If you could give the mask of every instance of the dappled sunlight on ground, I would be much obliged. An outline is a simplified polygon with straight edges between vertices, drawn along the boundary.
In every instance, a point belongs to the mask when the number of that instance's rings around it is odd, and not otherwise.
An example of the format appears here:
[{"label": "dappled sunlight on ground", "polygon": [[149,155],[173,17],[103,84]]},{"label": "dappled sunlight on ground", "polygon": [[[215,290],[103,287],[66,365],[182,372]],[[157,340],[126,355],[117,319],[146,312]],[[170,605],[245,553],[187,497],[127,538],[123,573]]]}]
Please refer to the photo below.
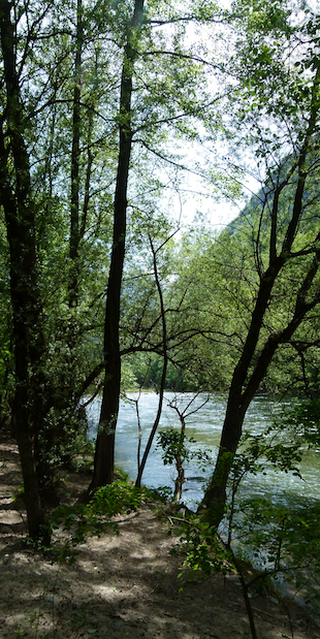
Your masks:
[{"label": "dappled sunlight on ground", "polygon": [[[129,515],[118,517],[119,534],[109,531],[98,538],[89,538],[86,543],[81,545],[74,565],[53,563],[27,547],[21,547],[21,538],[26,535],[25,516],[21,502],[12,501],[13,494],[18,490],[21,480],[17,465],[18,458],[14,444],[10,439],[0,451],[0,474],[5,481],[1,483],[0,498],[0,639],[11,639],[16,636],[30,638],[73,639],[95,637],[99,639],[138,639],[144,637],[150,639],[236,639],[249,636],[249,627],[240,587],[236,575],[225,576],[217,575],[184,584],[183,592],[179,594],[181,582],[178,578],[181,566],[181,557],[169,555],[170,548],[176,543],[175,538],[166,534],[166,522],[158,517],[156,511],[144,507]],[[251,600],[256,621],[259,639],[282,639],[283,635],[292,636],[286,606],[255,594]],[[289,606],[294,639],[320,639],[320,630],[313,626],[297,607]]]}]

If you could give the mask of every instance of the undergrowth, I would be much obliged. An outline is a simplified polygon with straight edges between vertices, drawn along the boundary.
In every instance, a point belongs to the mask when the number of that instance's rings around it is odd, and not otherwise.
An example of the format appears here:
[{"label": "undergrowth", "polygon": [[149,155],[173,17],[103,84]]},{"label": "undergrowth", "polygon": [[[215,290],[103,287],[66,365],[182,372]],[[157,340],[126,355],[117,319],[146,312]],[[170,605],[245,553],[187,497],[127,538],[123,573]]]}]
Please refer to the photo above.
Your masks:
[{"label": "undergrowth", "polygon": [[144,489],[138,489],[130,482],[120,479],[111,484],[97,489],[93,497],[88,504],[78,503],[72,506],[60,505],[51,513],[50,526],[54,540],[49,550],[53,559],[73,562],[77,553],[77,548],[80,544],[84,544],[89,535],[100,536],[109,529],[118,534],[118,525],[114,519],[115,515],[127,514],[135,510],[140,506],[144,496]]}]

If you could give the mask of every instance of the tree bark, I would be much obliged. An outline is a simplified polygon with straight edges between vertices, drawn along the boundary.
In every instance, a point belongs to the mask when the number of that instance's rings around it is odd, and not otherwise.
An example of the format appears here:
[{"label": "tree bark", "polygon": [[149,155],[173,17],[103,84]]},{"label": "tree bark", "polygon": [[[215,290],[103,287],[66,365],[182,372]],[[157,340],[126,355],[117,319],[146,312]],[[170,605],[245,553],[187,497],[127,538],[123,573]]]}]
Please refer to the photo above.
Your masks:
[{"label": "tree bark", "polygon": [[[175,485],[174,489],[173,502],[180,504],[182,496],[183,485],[185,481],[184,461],[179,451],[177,451],[175,457],[176,468],[177,472],[177,476],[175,480]],[[185,429],[186,425],[184,415],[177,410],[179,417],[181,426],[180,431],[180,439],[183,446],[185,436]]]},{"label": "tree bark", "polygon": [[[39,386],[45,346],[41,325],[41,305],[37,281],[37,268],[34,208],[31,195],[29,160],[24,138],[26,123],[20,98],[20,89],[16,68],[14,28],[10,18],[11,3],[6,0],[0,0],[0,33],[6,95],[6,108],[2,117],[0,132],[0,198],[4,210],[10,254],[10,285],[13,320],[13,332],[15,363],[15,395],[13,405],[13,421],[21,460],[29,533],[32,538],[45,537],[45,542],[50,541],[44,527],[45,519],[41,504],[39,486],[32,444],[32,436],[38,431],[41,421],[43,404]],[[13,176],[9,173],[8,162],[13,164]]]},{"label": "tree bark", "polygon": [[144,0],[135,0],[133,15],[127,41],[125,46],[121,82],[119,118],[119,151],[114,206],[113,238],[109,276],[107,290],[104,335],[104,351],[105,373],[102,401],[95,452],[94,469],[94,476],[88,490],[88,495],[97,487],[107,484],[112,483],[114,474],[114,456],[115,432],[119,408],[121,373],[121,363],[119,333],[121,287],[125,250],[127,199],[127,190],[132,141],[131,118],[131,102],[133,83],[134,64],[136,57],[136,52],[133,45],[133,40],[142,21],[143,14]]},{"label": "tree bark", "polygon": [[69,296],[69,306],[74,307],[78,305],[79,283],[79,228],[80,224],[79,217],[79,197],[80,175],[80,139],[81,117],[80,110],[81,88],[81,72],[83,37],[82,10],[82,0],[77,0],[77,18],[74,73],[73,113],[72,128],[71,172],[71,195],[70,218],[70,238],[69,245],[70,267]]},{"label": "tree bark", "polygon": [[135,485],[139,488],[141,487],[141,481],[144,470],[151,448],[160,420],[162,411],[164,394],[164,390],[168,363],[167,340],[167,334],[165,310],[162,291],[158,272],[156,255],[159,248],[155,251],[151,236],[149,236],[149,240],[153,258],[153,262],[154,274],[159,297],[162,327],[162,340],[163,362],[162,372],[159,393],[159,399],[157,413],[142,459],[141,463],[139,467]]}]

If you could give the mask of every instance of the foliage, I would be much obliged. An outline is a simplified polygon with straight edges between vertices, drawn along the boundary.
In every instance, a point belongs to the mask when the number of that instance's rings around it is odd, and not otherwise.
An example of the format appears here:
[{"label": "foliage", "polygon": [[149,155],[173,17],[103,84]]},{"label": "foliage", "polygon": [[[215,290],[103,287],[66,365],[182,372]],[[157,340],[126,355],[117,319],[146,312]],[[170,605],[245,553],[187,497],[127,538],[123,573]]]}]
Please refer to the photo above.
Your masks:
[{"label": "foliage", "polygon": [[283,413],[281,420],[276,420],[275,425],[278,429],[282,427],[292,438],[299,442],[302,449],[314,449],[317,453],[320,445],[320,398],[311,399],[300,399],[298,402],[292,401],[290,406]]},{"label": "foliage", "polygon": [[93,451],[91,443],[87,441],[87,423],[85,412],[79,408],[76,412],[73,406],[65,409],[52,408],[48,412],[39,437],[39,444],[41,448],[41,455],[46,458],[48,464],[57,470],[61,468],[77,469],[82,462],[84,456],[88,455],[92,457]]},{"label": "foliage", "polygon": [[228,528],[228,545],[231,544],[234,522],[234,510],[241,512],[241,505],[236,504],[236,499],[239,488],[244,478],[250,474],[256,476],[257,474],[266,475],[270,470],[281,471],[285,473],[289,473],[302,479],[300,468],[300,464],[305,448],[305,441],[299,437],[293,436],[289,429],[284,427],[283,419],[279,420],[275,419],[273,423],[263,432],[259,434],[253,434],[249,432],[245,432],[242,437],[239,449],[234,457],[229,477],[230,495],[230,504],[227,510]]},{"label": "foliage", "polygon": [[[175,360],[182,367],[183,373],[181,383],[184,390],[184,378],[189,381],[191,388],[210,390],[228,390],[235,367],[244,344],[253,309],[257,298],[259,283],[259,273],[257,269],[257,233],[260,232],[259,245],[263,260],[267,257],[267,243],[269,228],[259,229],[259,222],[263,208],[263,194],[255,196],[250,204],[236,220],[217,237],[203,228],[203,236],[190,238],[177,248],[177,278],[172,284],[172,296],[184,295],[183,313],[175,319],[175,329],[180,331],[199,326],[198,332],[194,331],[175,355]],[[280,344],[258,390],[280,396],[286,392],[314,396],[319,392],[318,377],[320,351],[318,345],[319,315],[316,309],[306,318],[289,344]],[[249,371],[253,370],[264,343],[270,335],[280,330],[283,322],[290,316],[298,282],[305,272],[306,260],[297,260],[294,265],[288,266],[275,284],[266,316],[261,331],[256,353]],[[308,246],[310,230],[308,226],[311,222],[307,216],[299,231],[300,243]],[[310,206],[306,200],[306,209],[314,207],[313,225],[316,233],[317,213],[310,197]],[[288,211],[280,209],[279,216],[286,215]],[[310,175],[310,184],[314,177]]]},{"label": "foliage", "polygon": [[318,500],[310,497],[304,498],[278,489],[277,499],[273,499],[267,494],[263,497],[259,494],[248,497],[245,490],[241,490],[241,483],[246,476],[259,474],[263,476],[274,470],[291,474],[298,477],[303,481],[301,462],[304,456],[308,456],[310,448],[317,449],[319,444],[319,431],[318,400],[310,401],[301,401],[290,409],[286,406],[270,427],[261,434],[244,433],[241,447],[235,456],[229,479],[230,491],[231,495],[226,514],[228,525],[227,547],[234,547],[237,555],[243,556],[252,563],[257,573],[246,583],[246,588],[256,587],[261,589],[270,577],[280,582],[280,586],[293,583],[298,594],[300,590],[307,604],[317,608],[317,592],[320,580],[318,568],[320,557],[320,512]]},{"label": "foliage", "polygon": [[238,526],[241,539],[242,551],[259,571],[259,580],[263,581],[267,576],[273,576],[279,583],[293,583],[297,593],[301,590],[306,604],[310,604],[314,607],[319,607],[317,593],[320,581],[319,567],[320,555],[320,509],[318,500],[290,499],[289,494],[283,504],[274,504],[268,499],[256,497],[249,499],[242,499],[240,505],[241,515]]},{"label": "foliage", "polygon": [[[211,11],[218,11],[212,4],[205,11],[202,4],[187,3],[182,10],[176,5],[136,2],[96,4],[61,0],[60,4],[17,1],[13,12],[10,2],[3,2],[3,19],[1,23],[1,173],[0,180],[1,202],[1,281],[3,323],[0,338],[0,401],[11,410],[11,383],[16,401],[23,391],[28,400],[21,403],[26,414],[21,421],[21,431],[27,426],[28,453],[22,460],[23,465],[33,460],[41,495],[33,488],[26,487],[31,521],[31,504],[36,494],[40,519],[40,502],[49,504],[49,477],[67,457],[72,458],[72,440],[78,437],[75,415],[80,400],[89,388],[96,392],[101,384],[101,376],[110,363],[110,349],[103,346],[110,334],[112,348],[115,327],[104,330],[104,319],[107,315],[105,297],[115,270],[112,266],[112,247],[119,247],[120,240],[112,240],[117,204],[130,222],[120,235],[122,245],[127,238],[126,267],[131,284],[123,287],[120,325],[113,298],[111,316],[120,332],[121,356],[140,351],[162,357],[156,292],[149,272],[148,237],[161,240],[168,223],[170,203],[163,206],[162,194],[171,191],[176,194],[184,164],[172,141],[197,139],[197,121],[216,117],[208,89],[213,70],[212,54],[203,43],[187,37],[193,31],[193,24],[213,26]],[[114,188],[119,174],[117,166],[123,169],[120,188]],[[30,301],[22,305],[17,298],[27,292]],[[162,276],[169,278],[169,268],[164,259]],[[116,374],[113,362],[106,380]],[[32,260],[28,266],[21,260],[27,256]],[[117,406],[111,410],[113,416],[118,413]],[[168,182],[167,165],[172,171]],[[109,394],[117,401],[118,392]],[[139,264],[139,279],[134,273]],[[51,476],[51,488],[54,493],[54,480]],[[21,413],[16,404],[15,417]],[[117,285],[120,299],[121,280]],[[18,371],[24,379],[17,380]]]},{"label": "foliage", "polygon": [[127,482],[119,481],[111,485],[98,488],[92,502],[92,506],[95,512],[105,513],[111,517],[122,512],[123,513],[127,513],[137,509],[141,502],[143,494],[142,490]]},{"label": "foliage", "polygon": [[150,495],[151,499],[157,501],[155,502],[167,503],[171,501],[172,500],[173,492],[172,487],[164,486],[159,486],[161,487],[150,489],[149,488],[147,494]]},{"label": "foliage", "polygon": [[88,504],[83,504],[79,503],[74,506],[60,506],[51,513],[50,524],[53,530],[61,529],[67,536],[62,543],[58,540],[52,548],[53,555],[59,559],[66,559],[69,561],[74,558],[74,551],[75,547],[82,543],[85,543],[86,539],[90,534],[99,536],[109,528],[112,528],[113,532],[118,533],[117,523],[111,519],[116,515],[123,513],[128,513],[138,508],[141,503],[143,491],[135,488],[133,485],[123,480],[117,480],[111,485],[105,486],[97,489],[93,498]]},{"label": "foliage", "polygon": [[302,450],[304,442],[297,438],[291,439],[290,434],[285,428],[282,419],[280,423],[276,419],[263,433],[255,434],[245,431],[241,440],[241,448],[234,458],[232,469],[232,476],[235,480],[245,473],[257,474],[257,472],[266,473],[267,468],[271,466],[277,470],[287,473],[290,471],[301,478],[299,467],[299,463],[302,458]]},{"label": "foliage", "polygon": [[[2,325],[0,331],[0,391],[1,419],[24,414],[21,427],[30,447],[25,459],[33,459],[43,504],[49,500],[46,490],[55,471],[63,464],[70,464],[83,443],[85,424],[78,414],[79,401],[89,391],[97,393],[111,351],[103,347],[104,337],[115,343],[113,330],[104,330],[106,288],[114,269],[110,269],[114,210],[119,190],[115,185],[123,131],[129,132],[130,149],[122,201],[127,214],[126,247],[120,319],[116,318],[124,386],[144,383],[159,388],[164,347],[161,338],[161,311],[155,283],[149,239],[160,248],[157,265],[166,325],[167,388],[229,390],[236,375],[240,380],[234,407],[240,421],[256,389],[280,392],[293,389],[314,397],[319,393],[319,272],[319,164],[319,19],[315,10],[301,2],[297,21],[295,5],[288,0],[267,1],[235,0],[229,10],[221,10],[211,3],[148,3],[138,28],[131,23],[135,2],[97,4],[63,1],[59,3],[16,2],[14,12],[9,2],[3,2],[9,31],[1,21],[1,78],[0,277]],[[246,174],[254,175],[256,193],[232,225],[218,236],[203,224],[183,230],[174,238],[189,191],[184,189],[185,166],[206,179],[208,196],[219,190],[233,199],[239,196]],[[260,468],[261,456],[279,468],[295,470],[300,449],[273,443],[269,450],[261,440],[246,441],[247,457],[238,456],[233,472],[236,483],[243,472]],[[165,446],[164,463],[190,459],[189,441],[170,432],[159,444]],[[119,102],[121,80],[129,75],[133,99],[127,110]],[[23,306],[11,295],[16,282],[18,296],[27,291],[30,298]],[[269,294],[263,293],[265,306],[257,321],[257,301],[271,281]],[[305,435],[305,446],[319,441],[317,427]],[[219,169],[207,158],[223,149]],[[32,269],[22,265],[31,245]],[[7,34],[11,39],[12,61],[6,59]],[[8,202],[15,204],[14,225],[8,212]],[[198,37],[204,24],[210,38]],[[26,161],[23,172],[17,161],[22,155]],[[295,431],[305,429],[302,415]],[[28,229],[23,238],[12,233]],[[252,335],[254,346],[244,353]],[[192,148],[192,157],[186,158],[186,148]],[[240,361],[247,363],[238,376]],[[9,89],[14,88],[16,107]],[[26,189],[19,188],[23,176]]]},{"label": "foliage", "polygon": [[181,458],[182,463],[191,461],[192,460],[197,460],[202,470],[209,458],[208,454],[201,449],[190,449],[190,445],[196,444],[196,440],[192,437],[189,437],[183,433],[174,428],[168,428],[159,432],[157,439],[157,447],[163,449],[162,458],[164,465],[171,465],[175,463],[177,456]]},{"label": "foliage", "polygon": [[202,572],[206,575],[221,572],[225,575],[231,568],[230,562],[231,557],[212,529],[196,515],[192,515],[187,518],[179,520],[175,533],[179,538],[179,544],[171,551],[173,554],[180,553],[185,557],[183,565],[183,568]]}]

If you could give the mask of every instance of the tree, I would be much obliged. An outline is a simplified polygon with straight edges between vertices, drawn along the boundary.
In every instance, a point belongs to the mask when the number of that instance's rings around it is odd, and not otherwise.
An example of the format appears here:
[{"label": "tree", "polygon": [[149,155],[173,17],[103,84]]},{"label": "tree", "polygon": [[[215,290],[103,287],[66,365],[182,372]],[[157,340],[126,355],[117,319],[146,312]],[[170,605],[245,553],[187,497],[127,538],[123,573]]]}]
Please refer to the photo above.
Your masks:
[{"label": "tree", "polygon": [[195,458],[201,466],[209,460],[208,455],[201,449],[191,451],[189,446],[197,441],[186,435],[186,419],[191,415],[196,413],[202,409],[204,405],[208,402],[209,395],[197,405],[194,404],[198,398],[198,394],[192,395],[185,405],[184,397],[180,398],[175,394],[174,398],[168,402],[168,406],[175,410],[178,416],[180,424],[180,431],[174,428],[163,430],[158,434],[158,444],[163,450],[162,457],[164,464],[175,464],[177,475],[175,480],[175,484],[172,502],[180,504],[182,495],[183,485],[185,482],[185,463]]},{"label": "tree", "polygon": [[[29,453],[43,505],[56,500],[54,474],[58,465],[71,459],[71,448],[77,435],[77,406],[84,393],[105,374],[104,393],[100,430],[105,432],[98,439],[94,484],[111,480],[113,471],[114,428],[119,404],[121,355],[139,350],[128,329],[121,345],[120,298],[128,210],[131,226],[139,226],[139,213],[146,208],[151,213],[164,185],[176,190],[178,172],[184,168],[169,147],[174,136],[195,137],[195,120],[204,113],[196,99],[201,97],[206,117],[214,111],[205,87],[207,79],[204,69],[213,70],[212,60],[205,61],[202,47],[186,44],[187,25],[212,21],[212,7],[204,8],[201,3],[182,12],[150,2],[145,12],[143,2],[107,3],[62,2],[58,5],[50,0],[43,6],[36,1],[24,3],[16,0],[12,5],[2,2],[2,87],[1,91],[2,147],[1,200],[8,241],[8,266],[11,270],[11,308],[14,335],[6,330],[1,338],[6,353],[1,368],[3,388],[11,368],[11,349],[15,352],[15,403],[13,410],[15,422],[21,404],[25,410],[24,435],[28,433]],[[145,345],[145,351],[162,355],[162,349],[157,322],[143,334],[152,338]],[[174,175],[168,180],[164,168],[167,162]],[[153,171],[148,168],[149,157],[153,157]],[[104,323],[104,345],[100,334]],[[102,304],[106,293],[106,309]]]},{"label": "tree", "polygon": [[35,231],[35,203],[31,189],[30,162],[26,142],[28,124],[22,101],[19,73],[17,66],[17,43],[15,30],[16,26],[11,20],[11,4],[5,0],[0,2],[0,31],[3,71],[3,89],[5,105],[2,111],[0,137],[0,154],[1,158],[0,181],[0,190],[1,204],[4,210],[10,256],[10,285],[13,321],[13,336],[15,363],[15,393],[13,405],[14,425],[21,461],[25,492],[29,532],[31,537],[38,537],[42,534],[48,539],[44,527],[44,515],[40,500],[40,494],[32,446],[32,436],[37,437],[43,416],[42,387],[42,366],[46,350],[42,324],[42,304],[39,293]]},{"label": "tree", "polygon": [[155,250],[151,236],[149,236],[150,247],[152,252],[154,276],[159,298],[161,320],[162,338],[162,349],[163,361],[160,385],[159,390],[159,399],[157,412],[141,462],[139,463],[138,472],[136,480],[136,487],[140,488],[142,477],[147,459],[160,421],[162,410],[164,394],[164,389],[168,363],[167,340],[167,329],[163,294],[159,277],[157,261],[157,254],[171,238],[167,239]]},{"label": "tree", "polygon": [[[265,186],[260,197],[259,215],[253,222],[251,233],[256,275],[256,283],[250,306],[249,321],[240,354],[232,375],[217,462],[201,507],[205,517],[212,526],[218,526],[223,514],[226,497],[226,483],[242,431],[242,425],[248,407],[265,376],[276,351],[289,343],[320,302],[319,289],[320,230],[318,210],[313,189],[319,178],[319,153],[318,148],[320,95],[319,86],[320,74],[316,28],[318,19],[307,7],[302,24],[295,25],[292,12],[286,3],[262,4],[257,10],[249,3],[238,3],[234,8],[234,24],[245,24],[245,42],[241,33],[236,41],[237,58],[234,62],[238,83],[236,94],[237,104],[234,110],[234,117],[239,119],[260,164],[265,164]],[[279,295],[287,295],[282,300],[280,317],[277,311]],[[246,7],[244,22],[237,17]]]},{"label": "tree", "polygon": [[135,46],[143,20],[144,0],[136,0],[124,50],[124,56],[121,81],[119,115],[119,145],[118,166],[114,202],[114,218],[112,251],[106,299],[106,306],[104,336],[104,359],[105,367],[103,393],[96,446],[93,478],[89,488],[89,492],[97,487],[113,481],[114,463],[114,440],[116,423],[119,407],[121,372],[121,363],[119,337],[120,309],[120,301],[123,267],[125,251],[127,192],[129,170],[132,142],[131,117],[131,107],[133,74],[136,55]]},{"label": "tree", "polygon": [[[0,189],[2,210],[6,227],[10,272],[10,295],[13,330],[3,337],[13,350],[15,362],[14,381],[13,419],[21,457],[30,535],[34,537],[41,535],[44,522],[43,508],[57,502],[53,473],[74,434],[69,422],[79,402],[79,387],[84,388],[85,371],[78,372],[84,360],[84,333],[92,329],[92,314],[84,310],[80,305],[80,239],[85,239],[86,223],[94,217],[89,213],[92,121],[85,134],[79,127],[79,97],[73,82],[69,82],[69,61],[74,62],[73,33],[70,29],[74,8],[69,6],[61,21],[64,3],[60,3],[59,12],[50,0],[44,7],[35,2],[22,5],[3,2],[1,6],[1,164]],[[75,66],[81,65],[82,7],[79,1],[76,38],[78,45]],[[95,88],[83,98],[90,115],[98,92]],[[80,219],[80,196],[83,173],[86,187]],[[86,71],[95,75],[98,57],[94,57],[93,69],[87,61]],[[78,281],[70,288],[70,261]],[[70,208],[78,218],[77,224],[70,223]],[[68,109],[73,105],[73,116],[70,127],[68,121]],[[87,146],[84,153],[78,140],[86,138]],[[69,245],[76,246],[76,251],[70,250],[70,260],[66,261]],[[85,155],[88,161],[86,171],[80,161]],[[65,183],[69,195],[63,196]],[[92,250],[87,264],[92,265]],[[97,241],[93,236],[90,247]],[[4,381],[8,373],[4,368]],[[70,172],[72,187],[70,196]],[[77,309],[73,310],[75,298]],[[90,110],[86,102],[91,102]]]},{"label": "tree", "polygon": [[[196,10],[181,16],[170,11],[168,15],[154,18],[155,9],[151,2],[149,15],[145,10],[144,1],[136,0],[131,14],[125,16],[125,27],[121,41],[123,52],[118,120],[119,132],[117,174],[114,198],[114,214],[113,239],[106,299],[106,308],[104,330],[104,384],[95,455],[94,476],[87,492],[88,496],[96,487],[113,481],[115,432],[119,406],[121,374],[121,350],[119,337],[121,293],[125,251],[128,199],[128,181],[134,141],[162,160],[166,160],[166,155],[154,148],[154,144],[173,123],[179,132],[190,135],[194,128],[192,124],[188,128],[188,121],[201,113],[199,107],[190,91],[190,71],[194,79],[197,70],[200,82],[204,82],[200,69],[206,62],[191,52],[185,53],[183,46],[184,23],[194,20],[203,21],[208,19],[208,14],[199,6]],[[152,25],[158,26],[178,23],[177,31],[172,38],[172,49],[166,46],[170,35],[151,39]],[[140,103],[137,94],[133,105],[134,81],[141,96]],[[167,69],[166,58],[172,59],[172,69]],[[164,76],[159,89],[158,74]],[[209,113],[211,104],[206,106]],[[208,100],[206,93],[202,99]],[[162,350],[162,354],[166,360],[166,355]],[[127,8],[129,13],[130,3]]]}]

